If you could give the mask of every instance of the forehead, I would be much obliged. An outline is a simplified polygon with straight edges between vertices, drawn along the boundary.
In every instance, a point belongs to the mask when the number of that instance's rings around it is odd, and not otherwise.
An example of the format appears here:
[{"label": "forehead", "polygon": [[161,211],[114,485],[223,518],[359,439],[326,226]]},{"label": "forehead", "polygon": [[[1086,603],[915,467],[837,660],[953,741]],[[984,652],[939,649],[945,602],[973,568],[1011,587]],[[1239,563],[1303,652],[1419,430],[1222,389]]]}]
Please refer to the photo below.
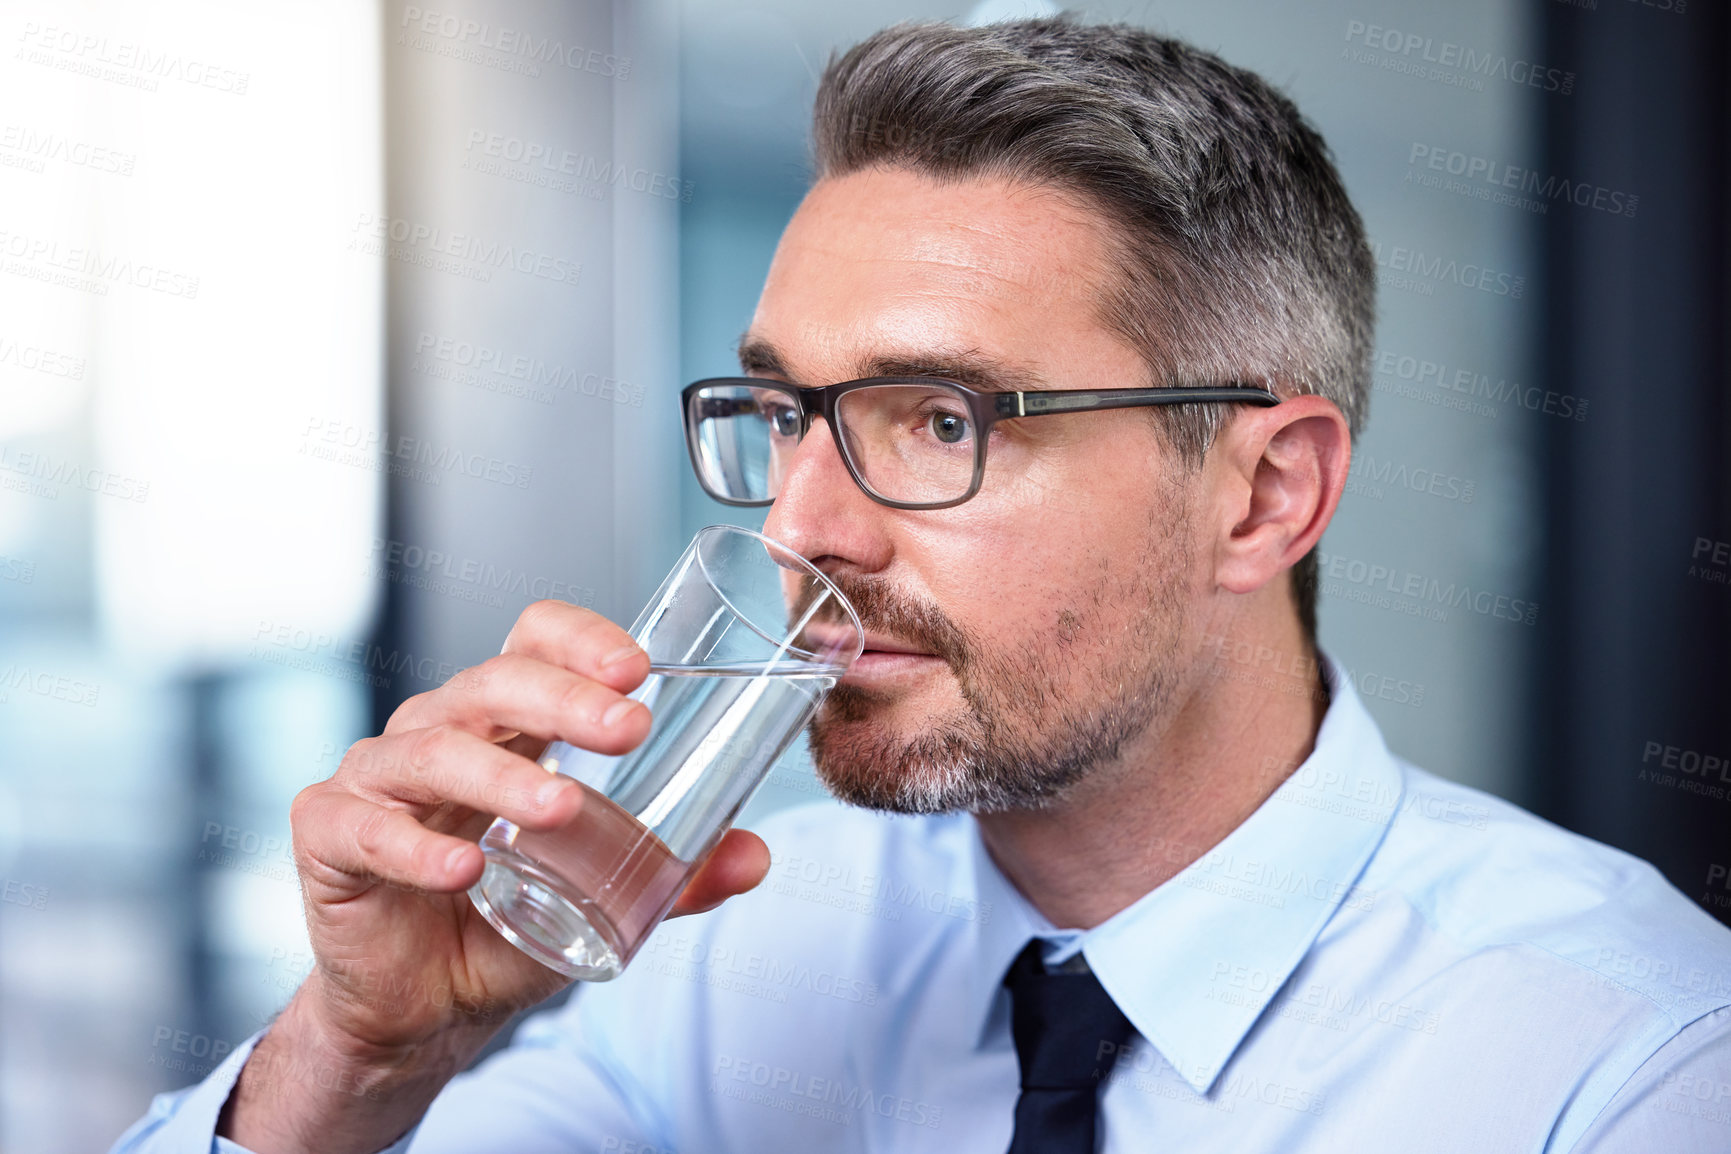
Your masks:
[{"label": "forehead", "polygon": [[889,353],[915,359],[923,353],[977,351],[1006,362],[1037,368],[1062,349],[1089,342],[1117,343],[1099,322],[1100,287],[1111,266],[1108,226],[1100,215],[1066,191],[987,176],[945,181],[904,170],[871,169],[821,181],[809,192],[781,237],[749,336],[779,348],[793,371],[840,380]]}]

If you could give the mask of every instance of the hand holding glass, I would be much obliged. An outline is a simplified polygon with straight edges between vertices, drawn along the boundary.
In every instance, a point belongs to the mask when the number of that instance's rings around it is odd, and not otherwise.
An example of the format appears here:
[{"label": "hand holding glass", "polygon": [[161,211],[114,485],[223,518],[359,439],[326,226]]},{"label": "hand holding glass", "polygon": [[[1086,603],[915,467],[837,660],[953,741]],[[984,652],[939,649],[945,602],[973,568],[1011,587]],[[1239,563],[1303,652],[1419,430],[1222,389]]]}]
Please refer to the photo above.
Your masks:
[{"label": "hand holding glass", "polygon": [[697,867],[864,647],[858,613],[828,578],[798,554],[757,532],[716,524],[699,531],[629,631],[651,659],[651,674],[629,696],[651,709],[651,730],[642,744],[622,756],[607,756],[554,740],[542,756],[543,768],[570,776],[585,786],[583,807],[563,829],[533,833],[499,818],[480,840],[487,867],[469,894],[476,907],[503,936],[542,963],[573,978],[604,981],[618,975],[668,911]]}]

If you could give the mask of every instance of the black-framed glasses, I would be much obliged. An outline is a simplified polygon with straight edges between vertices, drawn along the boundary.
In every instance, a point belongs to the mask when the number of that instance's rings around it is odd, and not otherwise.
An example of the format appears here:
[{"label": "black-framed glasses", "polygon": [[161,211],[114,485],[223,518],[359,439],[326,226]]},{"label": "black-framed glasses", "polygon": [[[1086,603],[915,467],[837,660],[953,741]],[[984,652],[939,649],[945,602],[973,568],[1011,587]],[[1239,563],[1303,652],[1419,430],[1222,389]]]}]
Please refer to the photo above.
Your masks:
[{"label": "black-framed glasses", "polygon": [[982,481],[990,429],[999,420],[1165,404],[1244,403],[1267,407],[1280,403],[1272,391],[1253,385],[987,392],[939,378],[882,376],[811,388],[752,376],[699,379],[682,390],[684,426],[693,467],[703,488],[713,499],[734,506],[765,506],[774,502],[793,455],[815,416],[822,415],[853,479],[872,500],[897,509],[938,509],[956,505],[977,494]]}]

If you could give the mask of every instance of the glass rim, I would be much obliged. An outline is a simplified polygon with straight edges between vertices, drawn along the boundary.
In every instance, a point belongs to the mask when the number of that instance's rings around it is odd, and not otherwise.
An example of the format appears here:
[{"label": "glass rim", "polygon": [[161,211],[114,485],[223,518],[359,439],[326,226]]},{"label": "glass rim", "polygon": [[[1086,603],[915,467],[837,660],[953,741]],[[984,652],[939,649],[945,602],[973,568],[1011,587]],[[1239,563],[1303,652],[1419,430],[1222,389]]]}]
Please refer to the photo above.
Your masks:
[{"label": "glass rim", "polygon": [[[807,559],[783,543],[760,532],[746,527],[724,522],[704,526],[694,537],[696,561],[710,587],[723,604],[754,632],[776,647],[777,654],[792,653],[816,666],[839,665],[846,669],[859,659],[864,650],[864,630],[856,609],[836,584]],[[822,654],[792,643],[788,638],[773,637],[762,629],[730,599],[705,562],[701,541],[731,533],[746,535],[765,545],[773,560],[782,555],[797,563],[790,567],[776,560],[778,566],[801,571],[821,583],[825,593],[844,609],[854,629],[853,652],[843,660],[835,660],[845,649]],[[810,620],[809,613],[821,603],[821,597],[807,607],[806,621]],[[791,635],[797,637],[801,629]]]}]

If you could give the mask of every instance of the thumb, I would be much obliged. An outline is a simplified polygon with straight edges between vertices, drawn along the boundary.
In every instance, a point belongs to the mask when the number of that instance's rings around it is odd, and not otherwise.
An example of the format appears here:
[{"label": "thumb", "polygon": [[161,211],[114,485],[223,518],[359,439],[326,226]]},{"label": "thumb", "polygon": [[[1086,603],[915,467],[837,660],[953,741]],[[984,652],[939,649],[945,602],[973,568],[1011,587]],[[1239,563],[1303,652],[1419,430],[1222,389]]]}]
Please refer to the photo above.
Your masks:
[{"label": "thumb", "polygon": [[767,845],[754,833],[740,829],[729,829],[699,867],[670,912],[670,916],[698,913],[713,909],[727,899],[756,887],[766,878],[771,862]]}]

